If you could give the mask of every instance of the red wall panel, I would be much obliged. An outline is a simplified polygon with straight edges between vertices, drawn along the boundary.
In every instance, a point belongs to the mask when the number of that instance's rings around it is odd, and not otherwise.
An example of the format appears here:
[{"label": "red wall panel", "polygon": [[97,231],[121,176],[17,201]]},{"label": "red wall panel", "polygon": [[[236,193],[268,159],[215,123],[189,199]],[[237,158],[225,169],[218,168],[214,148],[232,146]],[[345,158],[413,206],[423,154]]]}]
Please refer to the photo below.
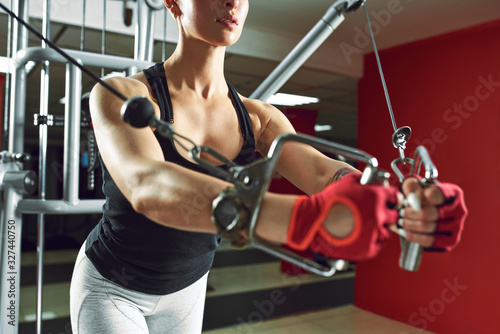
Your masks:
[{"label": "red wall panel", "polygon": [[[398,127],[409,125],[413,132],[406,150],[407,156],[413,155],[416,145],[426,145],[439,172],[439,180],[458,183],[464,190],[469,213],[461,242],[451,253],[424,253],[419,271],[414,273],[403,271],[398,267],[399,241],[394,235],[375,260],[357,264],[355,287],[355,304],[359,307],[411,325],[438,333],[498,333],[498,317],[500,313],[500,235],[500,219],[496,209],[500,207],[500,57],[500,20],[382,51],[380,55]],[[359,148],[375,156],[384,169],[390,170],[390,162],[398,157],[398,151],[392,147],[391,138],[393,131],[379,77],[374,54],[365,57],[365,73],[359,84]]]}]

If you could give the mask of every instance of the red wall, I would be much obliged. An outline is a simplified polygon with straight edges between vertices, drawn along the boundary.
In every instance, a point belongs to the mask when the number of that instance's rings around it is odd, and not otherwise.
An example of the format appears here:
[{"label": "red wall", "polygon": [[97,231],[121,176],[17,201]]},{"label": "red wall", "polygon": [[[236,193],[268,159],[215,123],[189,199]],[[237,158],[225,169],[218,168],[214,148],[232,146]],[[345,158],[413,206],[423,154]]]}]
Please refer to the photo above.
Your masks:
[{"label": "red wall", "polygon": [[[426,146],[439,172],[439,180],[457,183],[464,189],[469,212],[461,243],[450,253],[424,253],[419,271],[415,273],[406,272],[398,268],[399,246],[398,240],[394,235],[376,260],[357,264],[355,286],[355,304],[360,308],[437,333],[499,333],[498,319],[500,313],[500,214],[495,210],[500,208],[500,20],[386,50],[380,53],[398,127],[409,125],[413,132],[406,151],[407,156],[412,155],[417,144]],[[393,132],[373,54],[366,56],[364,76],[359,84],[359,148],[377,157],[382,167],[390,171],[390,162],[398,156],[398,151],[392,147],[391,138]]]}]

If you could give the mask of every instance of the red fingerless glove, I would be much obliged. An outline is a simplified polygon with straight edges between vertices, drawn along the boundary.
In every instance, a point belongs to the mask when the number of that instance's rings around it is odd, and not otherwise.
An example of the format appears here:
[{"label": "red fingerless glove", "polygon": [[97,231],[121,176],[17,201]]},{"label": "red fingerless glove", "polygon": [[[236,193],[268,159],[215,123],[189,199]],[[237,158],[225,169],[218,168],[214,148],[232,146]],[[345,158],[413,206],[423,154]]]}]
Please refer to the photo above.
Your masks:
[{"label": "red fingerless glove", "polygon": [[[397,204],[397,190],[393,187],[386,187],[379,185],[360,185],[361,174],[349,174],[340,180],[327,186],[323,191],[310,197],[306,196],[299,196],[294,204],[292,215],[287,233],[287,244],[292,248],[298,250],[308,249],[331,258],[343,259],[354,261],[370,259],[377,255],[381,246],[381,242],[389,237],[389,232],[385,227],[390,224],[395,224],[398,217],[396,210],[390,209]],[[336,238],[330,235],[323,224],[332,206],[337,203],[345,204],[354,215],[354,227],[350,235],[344,238]]]},{"label": "red fingerless glove", "polygon": [[467,209],[465,205],[464,197],[462,189],[458,185],[449,183],[440,183],[435,185],[437,187],[441,190],[445,198],[444,204],[438,206],[439,213],[439,217],[436,232],[434,233],[435,239],[433,246],[426,250],[439,251],[450,251],[457,245],[460,240],[465,219],[467,215]]}]

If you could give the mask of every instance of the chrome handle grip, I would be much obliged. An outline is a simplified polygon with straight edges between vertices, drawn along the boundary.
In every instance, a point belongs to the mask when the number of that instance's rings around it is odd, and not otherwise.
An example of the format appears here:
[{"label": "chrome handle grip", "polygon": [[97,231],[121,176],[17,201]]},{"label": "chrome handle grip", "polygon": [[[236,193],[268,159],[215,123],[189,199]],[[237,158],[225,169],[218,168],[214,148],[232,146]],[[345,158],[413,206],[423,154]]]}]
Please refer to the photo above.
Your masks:
[{"label": "chrome handle grip", "polygon": [[[427,150],[423,146],[419,146],[416,150],[414,158],[412,162],[411,175],[420,174],[420,170],[423,164],[425,170],[424,175],[420,182],[425,185],[429,185],[437,182],[438,172],[430,157]],[[401,253],[399,261],[399,264],[402,269],[409,271],[417,271],[420,265],[423,249],[419,244],[407,241],[404,237],[400,237],[401,247]]]}]

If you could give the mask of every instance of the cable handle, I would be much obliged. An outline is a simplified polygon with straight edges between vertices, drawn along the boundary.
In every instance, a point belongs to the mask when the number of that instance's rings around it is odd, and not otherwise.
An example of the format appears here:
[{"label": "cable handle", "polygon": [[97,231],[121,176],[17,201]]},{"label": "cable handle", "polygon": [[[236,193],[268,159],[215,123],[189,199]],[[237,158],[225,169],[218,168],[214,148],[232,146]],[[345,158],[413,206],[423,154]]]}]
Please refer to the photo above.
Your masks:
[{"label": "cable handle", "polygon": [[248,234],[251,244],[261,250],[315,274],[326,277],[334,275],[336,271],[343,270],[349,266],[349,261],[341,259],[327,259],[326,263],[322,264],[311,260],[261,239],[255,234],[255,229],[263,199],[268,189],[274,168],[284,145],[288,142],[296,142],[309,145],[322,152],[333,153],[366,164],[361,180],[361,184],[379,184],[388,186],[389,173],[379,169],[377,159],[367,153],[344,145],[303,134],[294,134],[288,133],[278,136],[272,143],[267,156],[248,165],[233,167],[236,177],[249,180],[245,184],[239,183],[236,187],[244,203],[250,211]]},{"label": "cable handle", "polygon": [[[437,183],[438,170],[437,169],[432,161],[428,152],[424,146],[418,146],[416,150],[414,160],[406,158],[411,165],[410,175],[420,175],[422,166],[424,167],[424,176],[418,180],[424,186],[428,186]],[[400,234],[401,252],[399,264],[402,269],[409,271],[417,271],[420,265],[423,249],[419,244],[407,241],[403,232]],[[417,197],[410,194],[408,196],[408,201],[412,200],[411,206],[417,211],[421,209],[421,204]],[[399,159],[393,161],[393,169],[396,171],[402,183],[404,179],[403,174],[396,168],[394,163]]]}]

